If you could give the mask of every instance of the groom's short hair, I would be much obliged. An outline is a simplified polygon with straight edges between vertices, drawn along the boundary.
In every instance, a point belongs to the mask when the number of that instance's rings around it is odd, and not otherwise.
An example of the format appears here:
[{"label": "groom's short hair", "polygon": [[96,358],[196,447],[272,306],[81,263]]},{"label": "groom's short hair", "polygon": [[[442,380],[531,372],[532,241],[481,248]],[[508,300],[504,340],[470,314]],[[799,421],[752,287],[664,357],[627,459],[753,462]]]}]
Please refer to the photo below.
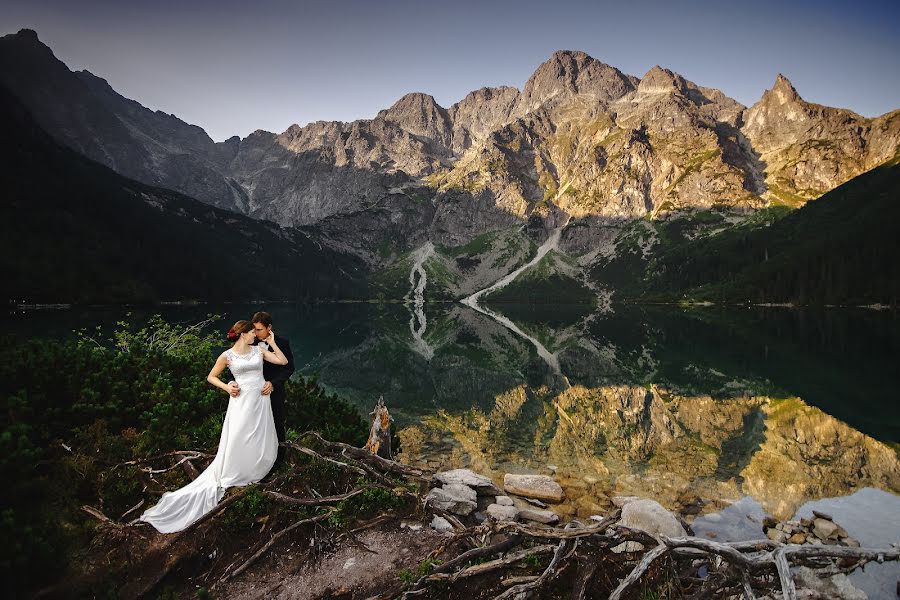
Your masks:
[{"label": "groom's short hair", "polygon": [[267,312],[261,311],[254,314],[251,320],[254,323],[260,323],[264,326],[267,327],[271,326],[273,322],[271,315]]}]

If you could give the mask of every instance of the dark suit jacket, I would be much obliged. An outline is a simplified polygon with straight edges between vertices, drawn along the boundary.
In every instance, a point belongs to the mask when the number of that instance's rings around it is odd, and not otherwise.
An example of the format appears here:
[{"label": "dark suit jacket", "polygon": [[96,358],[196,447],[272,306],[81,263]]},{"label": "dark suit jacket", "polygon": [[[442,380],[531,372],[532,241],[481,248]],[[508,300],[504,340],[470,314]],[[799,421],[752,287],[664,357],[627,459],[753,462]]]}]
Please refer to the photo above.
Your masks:
[{"label": "dark suit jacket", "polygon": [[[285,338],[275,335],[275,342],[282,351],[288,360],[288,365],[278,365],[264,361],[263,372],[265,380],[273,383],[273,395],[283,393],[285,383],[295,371],[294,361],[289,341]],[[269,351],[275,353],[270,348]]]}]

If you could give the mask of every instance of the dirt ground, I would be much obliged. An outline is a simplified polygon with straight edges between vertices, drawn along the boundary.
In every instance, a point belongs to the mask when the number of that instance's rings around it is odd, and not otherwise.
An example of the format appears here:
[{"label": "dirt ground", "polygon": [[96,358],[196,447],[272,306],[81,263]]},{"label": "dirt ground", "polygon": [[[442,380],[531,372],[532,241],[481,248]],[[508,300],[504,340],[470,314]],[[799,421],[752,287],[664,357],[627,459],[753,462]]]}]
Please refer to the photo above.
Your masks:
[{"label": "dirt ground", "polygon": [[311,562],[302,560],[307,550],[299,547],[299,542],[281,549],[277,553],[227,584],[219,586],[213,593],[213,597],[237,600],[265,599],[290,600],[311,600],[323,598],[338,598],[347,599],[368,598],[399,582],[398,574],[403,568],[414,572],[423,558],[441,543],[443,537],[426,526],[416,530],[395,523],[391,529],[377,529],[361,532],[357,537],[358,543],[347,541],[333,551]]}]

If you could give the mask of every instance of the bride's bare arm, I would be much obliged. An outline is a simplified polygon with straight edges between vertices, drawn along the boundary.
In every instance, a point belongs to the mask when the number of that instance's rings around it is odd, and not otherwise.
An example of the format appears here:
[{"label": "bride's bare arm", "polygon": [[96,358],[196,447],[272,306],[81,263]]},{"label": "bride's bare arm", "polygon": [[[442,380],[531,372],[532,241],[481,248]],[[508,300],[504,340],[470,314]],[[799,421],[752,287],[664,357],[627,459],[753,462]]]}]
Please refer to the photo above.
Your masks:
[{"label": "bride's bare arm", "polygon": [[285,365],[289,362],[287,358],[275,342],[274,332],[273,331],[265,341],[270,346],[274,352],[274,357],[273,353],[263,352],[264,361],[265,360],[271,363],[281,365]]},{"label": "bride's bare arm", "polygon": [[227,366],[228,364],[225,353],[223,352],[216,361],[212,369],[207,377],[207,381],[213,385],[232,395],[236,395],[239,391],[238,383],[234,382],[227,384],[221,381],[218,377]]}]

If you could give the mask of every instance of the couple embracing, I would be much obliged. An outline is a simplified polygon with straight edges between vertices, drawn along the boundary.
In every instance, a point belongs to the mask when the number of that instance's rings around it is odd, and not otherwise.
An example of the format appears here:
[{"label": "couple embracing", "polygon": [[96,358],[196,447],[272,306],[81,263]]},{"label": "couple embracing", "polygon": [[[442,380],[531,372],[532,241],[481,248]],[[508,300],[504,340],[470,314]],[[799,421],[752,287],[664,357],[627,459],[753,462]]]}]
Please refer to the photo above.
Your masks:
[{"label": "couple embracing", "polygon": [[[254,483],[266,476],[284,455],[279,443],[285,441],[285,408],[284,385],[294,371],[293,359],[288,341],[272,332],[272,317],[267,312],[257,312],[250,321],[240,320],[227,333],[233,347],[221,353],[207,378],[209,382],[229,394],[229,402],[223,424],[217,453],[213,461],[194,481],[176,491],[164,493],[157,504],[143,513],[139,519],[149,523],[162,533],[182,531],[213,509],[223,497],[226,488]],[[227,366],[235,380],[227,384],[218,378]]]}]

